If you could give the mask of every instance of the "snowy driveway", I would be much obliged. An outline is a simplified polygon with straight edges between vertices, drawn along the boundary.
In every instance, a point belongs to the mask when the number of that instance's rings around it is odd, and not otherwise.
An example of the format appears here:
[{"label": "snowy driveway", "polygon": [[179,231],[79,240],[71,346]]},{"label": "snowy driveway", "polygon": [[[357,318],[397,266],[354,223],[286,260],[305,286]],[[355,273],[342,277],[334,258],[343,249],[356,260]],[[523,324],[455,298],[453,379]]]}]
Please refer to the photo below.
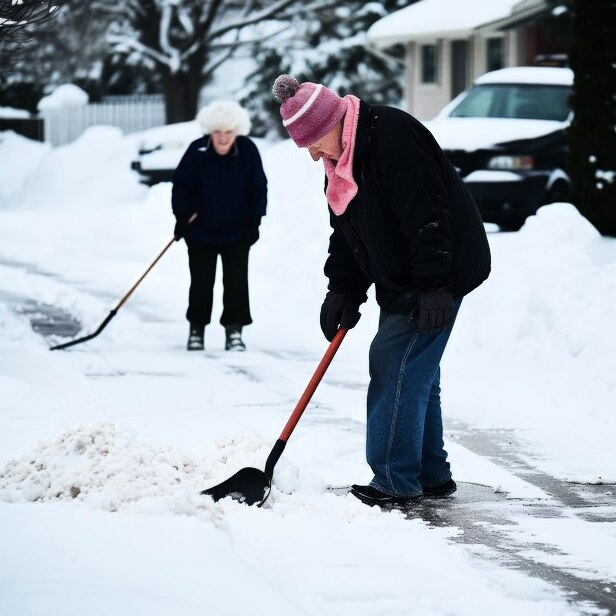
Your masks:
[{"label": "snowy driveway", "polygon": [[[567,204],[545,207],[517,234],[489,234],[495,264],[489,281],[465,300],[442,366],[447,446],[460,491],[448,502],[422,502],[407,515],[368,508],[349,495],[327,488],[371,479],[363,456],[367,348],[379,317],[372,297],[357,328],[347,337],[276,468],[273,491],[264,509],[253,509],[234,502],[212,503],[197,493],[245,466],[261,467],[326,346],[318,327],[318,310],[326,286],[321,270],[329,236],[320,169],[284,142],[263,152],[270,185],[270,207],[251,259],[251,297],[255,324],[246,330],[247,354],[231,355],[222,351],[224,335],[218,324],[206,330],[206,353],[186,353],[184,313],[188,278],[184,245],[174,246],[99,338],[64,352],[48,352],[56,323],[69,336],[92,332],[170,236],[169,185],[155,186],[146,195],[127,171],[133,150],[117,134],[97,142],[96,159],[89,169],[87,142],[56,149],[44,159],[35,182],[27,183],[0,210],[0,613],[13,615],[255,614],[520,616],[616,613],[616,464],[614,399],[616,390],[616,242],[602,238]],[[82,184],[66,181],[67,168],[79,168]]]},{"label": "snowy driveway", "polygon": [[[573,613],[611,613],[616,607],[612,561],[613,555],[602,542],[614,542],[612,533],[603,534],[602,525],[612,529],[616,515],[616,490],[613,486],[569,484],[550,476],[528,463],[529,456],[519,444],[513,431],[476,429],[459,420],[451,420],[447,427],[447,435],[454,448],[463,447],[469,455],[478,456],[466,471],[473,473],[483,466],[478,457],[492,461],[513,476],[539,490],[534,496],[530,487],[528,497],[511,498],[498,491],[499,485],[480,485],[481,473],[471,482],[461,482],[456,497],[443,500],[425,500],[410,508],[406,514],[409,524],[427,523],[420,528],[444,529],[448,541],[463,544],[467,567],[477,575],[493,574],[505,567],[554,586],[555,594],[570,605]],[[159,434],[168,419],[156,415],[145,392],[166,383],[171,389],[192,376],[186,372],[187,362],[220,383],[231,382],[233,391],[262,389],[255,400],[246,400],[244,395],[224,394],[226,414],[248,410],[254,417],[265,411],[283,419],[294,403],[285,384],[306,382],[318,360],[317,355],[256,351],[243,355],[209,351],[203,357],[187,356],[168,333],[176,329],[175,325],[146,317],[142,323],[151,338],[170,341],[173,356],[162,370],[160,360],[148,361],[143,353],[99,353],[94,342],[70,351],[72,367],[80,365],[87,380],[104,389],[108,399],[106,408],[117,416],[104,418],[120,425],[131,424],[142,433]],[[303,435],[298,435],[300,451],[291,443],[281,463],[283,478],[266,508],[276,515],[317,513],[319,517],[328,515],[326,503],[332,493],[349,506],[345,488],[332,489],[311,476],[314,485],[304,485],[300,476],[306,465],[309,475],[319,471],[326,482],[330,476],[333,484],[347,477],[343,469],[358,465],[363,437],[362,421],[336,416],[333,401],[346,399],[350,393],[358,401],[365,386],[365,377],[348,378],[344,366],[339,365],[323,382],[325,394],[317,393],[316,402],[302,420]],[[75,318],[68,312],[0,291],[1,297],[14,313],[27,318],[35,331],[55,342],[58,336],[77,335]],[[41,545],[48,551],[51,537],[38,529],[42,519],[32,510],[18,506],[18,519],[4,514],[5,547],[37,561],[41,561]],[[102,533],[109,532],[104,542],[115,552],[125,540],[126,528],[106,530],[107,525],[97,512],[70,511],[62,504],[43,514],[61,538],[67,532],[87,532],[84,523]],[[274,535],[252,537],[239,551],[241,559],[258,560],[265,569],[275,567],[266,577],[276,581],[276,563],[268,562],[269,542],[276,541],[278,532],[273,526]],[[517,599],[532,602],[524,608],[528,614],[566,613],[535,599],[531,581],[516,583],[529,584]],[[179,404],[173,422],[180,430],[194,429],[195,416],[181,417],[189,409]],[[17,558],[17,566],[8,577],[25,592],[33,573],[21,569]],[[131,592],[127,599],[121,593],[105,602],[107,611],[112,605],[115,613],[131,613],[120,605],[136,600]],[[144,496],[137,491],[132,497],[126,493],[110,495],[118,501],[115,505],[104,504],[102,509],[121,510],[133,497],[136,501]],[[84,565],[107,569],[99,558],[73,553],[69,557]],[[342,582],[340,597],[331,588],[322,601],[354,602]],[[238,525],[239,537],[234,537],[233,523],[231,529],[234,543],[242,541],[243,533],[262,533],[258,523]],[[57,443],[46,451],[33,454],[43,463],[66,451]],[[356,610],[362,613],[406,613],[402,596],[387,611]],[[63,572],[69,579],[49,580],[47,572],[33,570],[50,584],[59,584],[58,592],[62,595],[62,582],[73,581],[70,571]],[[17,603],[26,599],[14,588],[8,595],[8,606],[20,614]],[[221,595],[220,613],[235,613],[234,601],[225,604]],[[262,456],[268,446],[267,435],[263,434],[263,441],[252,444]],[[245,519],[247,515],[231,505],[225,513]],[[190,522],[197,546],[204,530]],[[386,517],[401,515],[382,513],[382,529],[393,530]],[[112,475],[113,471],[103,456],[95,461]],[[230,582],[236,575],[237,561],[224,576]],[[163,538],[167,553],[176,551],[172,540]],[[91,610],[92,588],[81,600]],[[241,576],[241,583],[257,584],[247,572]],[[430,604],[425,613],[441,613],[438,604]],[[374,550],[371,540],[361,531],[358,537]],[[304,532],[299,527],[283,529],[289,534]],[[128,395],[133,399],[133,409],[121,400]],[[37,539],[38,547],[29,546],[27,537]],[[238,424],[238,437],[250,430]],[[331,553],[329,567],[340,568]],[[138,313],[148,313],[145,306],[134,306]],[[190,613],[190,608],[185,606],[174,613]],[[357,507],[352,506],[345,516],[354,515]],[[68,567],[60,555],[59,569]],[[489,471],[485,476],[494,480],[498,475]],[[280,608],[285,614],[291,608],[283,603]],[[151,536],[147,534],[135,546],[142,550],[141,541]],[[133,527],[134,521],[126,518],[123,522]],[[286,375],[282,383],[275,376],[279,374]],[[179,531],[186,542],[186,528]],[[315,540],[324,529],[316,528]],[[146,448],[140,453],[145,456],[152,453]],[[299,452],[303,461],[292,460]],[[299,491],[299,498],[295,504],[294,491]],[[115,570],[115,560],[107,566]],[[466,613],[461,607],[453,613]],[[156,523],[153,533],[161,531]],[[177,608],[170,604],[170,614]],[[285,468],[285,457],[291,468]],[[205,421],[201,429],[207,433]],[[151,426],[144,430],[144,421]]]}]

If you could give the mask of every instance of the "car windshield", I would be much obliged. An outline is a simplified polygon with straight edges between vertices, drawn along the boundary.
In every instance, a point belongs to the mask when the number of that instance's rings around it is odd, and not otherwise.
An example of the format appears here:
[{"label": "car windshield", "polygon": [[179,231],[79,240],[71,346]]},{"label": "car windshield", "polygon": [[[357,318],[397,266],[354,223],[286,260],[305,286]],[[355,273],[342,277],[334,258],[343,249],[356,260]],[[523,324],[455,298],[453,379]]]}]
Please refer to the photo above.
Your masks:
[{"label": "car windshield", "polygon": [[526,119],[541,120],[565,121],[569,115],[570,110],[568,104],[571,88],[564,86],[524,84],[487,84],[474,86],[460,102],[450,113],[449,117],[498,118]]}]

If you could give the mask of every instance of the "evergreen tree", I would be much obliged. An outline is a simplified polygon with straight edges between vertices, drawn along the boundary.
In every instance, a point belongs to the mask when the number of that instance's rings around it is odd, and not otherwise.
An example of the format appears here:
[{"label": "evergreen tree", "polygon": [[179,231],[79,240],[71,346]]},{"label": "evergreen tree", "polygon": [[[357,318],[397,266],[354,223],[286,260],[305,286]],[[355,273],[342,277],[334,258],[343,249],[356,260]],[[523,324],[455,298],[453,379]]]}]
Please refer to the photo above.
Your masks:
[{"label": "evergreen tree", "polygon": [[571,200],[586,218],[604,235],[616,236],[616,0],[574,0],[574,38],[570,56],[571,66],[575,74],[572,104],[574,118],[568,134],[570,148],[569,169],[572,185]]},{"label": "evergreen tree", "polygon": [[309,22],[291,23],[291,34],[282,41],[277,41],[262,50],[256,57],[259,68],[249,77],[246,89],[242,94],[245,105],[250,109],[255,132],[263,134],[274,133],[285,135],[280,123],[279,104],[271,94],[271,87],[276,77],[282,73],[289,73],[301,81],[322,82],[341,95],[352,93],[374,104],[401,104],[403,81],[403,50],[401,46],[388,51],[387,55],[368,46],[366,33],[370,26],[382,17],[411,4],[417,0],[386,0],[368,3],[350,0],[327,10],[320,11],[317,20]]}]

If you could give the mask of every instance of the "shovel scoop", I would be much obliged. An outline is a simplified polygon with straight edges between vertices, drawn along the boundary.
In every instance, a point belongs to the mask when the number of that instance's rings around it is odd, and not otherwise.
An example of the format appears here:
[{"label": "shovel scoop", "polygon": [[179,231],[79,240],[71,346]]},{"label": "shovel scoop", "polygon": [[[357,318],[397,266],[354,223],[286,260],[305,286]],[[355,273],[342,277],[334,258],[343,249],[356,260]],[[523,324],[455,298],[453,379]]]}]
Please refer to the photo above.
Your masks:
[{"label": "shovel scoop", "polygon": [[201,494],[211,496],[215,502],[229,496],[233,499],[248,505],[254,505],[261,506],[268,496],[271,489],[271,479],[265,472],[253,467],[246,467],[237,472],[233,476],[221,483],[211,488],[202,491]]},{"label": "shovel scoop", "polygon": [[268,457],[264,471],[251,467],[243,468],[224,482],[202,491],[201,494],[211,496],[215,502],[228,496],[244,504],[261,506],[269,496],[274,468],[282,453],[288,440],[338,349],[347,331],[347,330],[340,328],[334,337],[288,421]]}]

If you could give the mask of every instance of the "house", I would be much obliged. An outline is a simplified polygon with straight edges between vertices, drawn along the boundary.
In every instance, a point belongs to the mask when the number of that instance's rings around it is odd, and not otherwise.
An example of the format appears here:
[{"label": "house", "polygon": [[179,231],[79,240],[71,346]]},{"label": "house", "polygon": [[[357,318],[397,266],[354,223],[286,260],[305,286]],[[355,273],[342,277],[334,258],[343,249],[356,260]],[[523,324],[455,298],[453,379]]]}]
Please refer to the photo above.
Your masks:
[{"label": "house", "polygon": [[447,103],[470,85],[476,77],[488,71],[506,67],[537,64],[541,60],[562,64],[566,58],[570,40],[570,17],[566,7],[552,0],[420,0],[379,20],[368,31],[368,42],[382,50],[401,43],[405,48],[404,77],[405,109],[422,120],[430,119]]}]

